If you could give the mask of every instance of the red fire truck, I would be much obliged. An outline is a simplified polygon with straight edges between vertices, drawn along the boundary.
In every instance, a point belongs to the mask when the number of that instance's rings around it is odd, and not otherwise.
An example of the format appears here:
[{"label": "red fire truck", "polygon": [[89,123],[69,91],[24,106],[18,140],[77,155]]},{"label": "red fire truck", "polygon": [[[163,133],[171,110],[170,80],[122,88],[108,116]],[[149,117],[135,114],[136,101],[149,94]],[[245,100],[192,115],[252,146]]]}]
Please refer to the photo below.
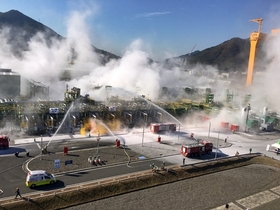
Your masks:
[{"label": "red fire truck", "polygon": [[5,149],[9,148],[9,142],[10,140],[8,136],[4,135],[0,135],[0,149]]},{"label": "red fire truck", "polygon": [[150,130],[152,133],[156,133],[171,132],[175,132],[176,130],[176,124],[172,123],[151,123],[150,126]]},{"label": "red fire truck", "polygon": [[186,144],[181,146],[181,154],[186,157],[191,157],[200,155],[204,154],[208,153],[207,154],[211,153],[213,148],[213,144],[209,141],[204,141],[202,140],[197,143],[190,144]]}]

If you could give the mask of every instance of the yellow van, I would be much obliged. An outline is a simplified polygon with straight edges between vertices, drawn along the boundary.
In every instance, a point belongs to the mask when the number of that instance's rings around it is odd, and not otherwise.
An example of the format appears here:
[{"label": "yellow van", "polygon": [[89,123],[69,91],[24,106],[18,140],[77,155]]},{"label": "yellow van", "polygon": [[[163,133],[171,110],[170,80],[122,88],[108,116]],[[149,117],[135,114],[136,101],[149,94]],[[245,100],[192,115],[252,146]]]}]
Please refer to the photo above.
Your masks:
[{"label": "yellow van", "polygon": [[45,185],[49,184],[53,184],[57,181],[55,176],[52,174],[45,172],[47,171],[41,170],[36,170],[34,171],[29,171],[27,175],[26,182],[26,186],[32,188],[36,187],[37,186]]}]

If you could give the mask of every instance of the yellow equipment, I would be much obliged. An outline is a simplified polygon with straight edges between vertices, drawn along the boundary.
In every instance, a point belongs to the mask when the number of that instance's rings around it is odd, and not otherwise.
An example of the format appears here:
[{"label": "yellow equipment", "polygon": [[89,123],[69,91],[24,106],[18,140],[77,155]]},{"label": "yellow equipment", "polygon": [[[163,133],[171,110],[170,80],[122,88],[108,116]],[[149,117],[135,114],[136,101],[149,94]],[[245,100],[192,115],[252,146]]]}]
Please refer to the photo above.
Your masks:
[{"label": "yellow equipment", "polygon": [[263,39],[265,35],[260,32],[261,30],[262,23],[263,19],[261,18],[257,18],[259,19],[253,19],[249,21],[255,22],[259,24],[258,31],[256,32],[252,32],[250,36],[250,52],[249,57],[248,68],[246,84],[248,86],[252,84],[253,76],[255,57],[256,53],[256,49],[259,39]]},{"label": "yellow equipment", "polygon": [[[249,21],[255,22],[259,24],[258,31],[256,32],[252,32],[250,35],[250,50],[248,66],[247,78],[246,82],[246,86],[250,86],[251,85],[253,80],[254,66],[255,58],[256,54],[256,50],[258,42],[264,39],[266,35],[263,33],[261,33],[261,28],[263,19],[261,18],[257,18],[259,19],[253,19]],[[278,33],[279,33],[280,29],[273,29],[272,31],[271,29],[271,34],[274,35]]]}]

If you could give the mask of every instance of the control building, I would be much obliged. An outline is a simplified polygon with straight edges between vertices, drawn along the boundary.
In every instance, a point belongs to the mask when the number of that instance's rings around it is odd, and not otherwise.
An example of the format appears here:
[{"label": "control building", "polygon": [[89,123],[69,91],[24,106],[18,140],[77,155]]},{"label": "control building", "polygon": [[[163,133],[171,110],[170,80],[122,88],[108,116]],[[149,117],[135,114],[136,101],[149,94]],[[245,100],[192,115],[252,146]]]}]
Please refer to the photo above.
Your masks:
[{"label": "control building", "polygon": [[20,95],[21,85],[21,81],[19,73],[15,72],[14,72],[10,69],[8,69],[0,68],[0,98],[18,98]]}]

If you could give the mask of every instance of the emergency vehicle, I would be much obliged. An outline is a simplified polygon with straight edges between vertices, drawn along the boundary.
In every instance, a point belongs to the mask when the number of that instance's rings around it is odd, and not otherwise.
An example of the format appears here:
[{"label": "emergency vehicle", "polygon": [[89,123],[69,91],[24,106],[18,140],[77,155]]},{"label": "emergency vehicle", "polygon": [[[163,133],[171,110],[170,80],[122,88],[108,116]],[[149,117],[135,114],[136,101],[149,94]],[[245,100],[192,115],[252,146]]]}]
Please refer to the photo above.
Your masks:
[{"label": "emergency vehicle", "polygon": [[181,146],[181,154],[186,157],[191,157],[206,154],[207,152],[207,154],[211,153],[213,148],[213,144],[209,141],[204,141],[202,140],[197,143],[190,144],[186,144]]},{"label": "emergency vehicle", "polygon": [[176,130],[176,124],[172,123],[151,123],[150,126],[150,131],[153,133],[158,133],[171,132],[175,132]]},{"label": "emergency vehicle", "polygon": [[6,149],[10,148],[9,147],[9,142],[10,140],[8,136],[4,135],[0,135],[0,148],[1,150]]},{"label": "emergency vehicle", "polygon": [[26,178],[26,186],[31,188],[35,188],[37,186],[45,185],[49,184],[53,184],[57,181],[55,176],[54,175],[49,173],[44,170],[35,170],[33,171],[29,171]]}]

